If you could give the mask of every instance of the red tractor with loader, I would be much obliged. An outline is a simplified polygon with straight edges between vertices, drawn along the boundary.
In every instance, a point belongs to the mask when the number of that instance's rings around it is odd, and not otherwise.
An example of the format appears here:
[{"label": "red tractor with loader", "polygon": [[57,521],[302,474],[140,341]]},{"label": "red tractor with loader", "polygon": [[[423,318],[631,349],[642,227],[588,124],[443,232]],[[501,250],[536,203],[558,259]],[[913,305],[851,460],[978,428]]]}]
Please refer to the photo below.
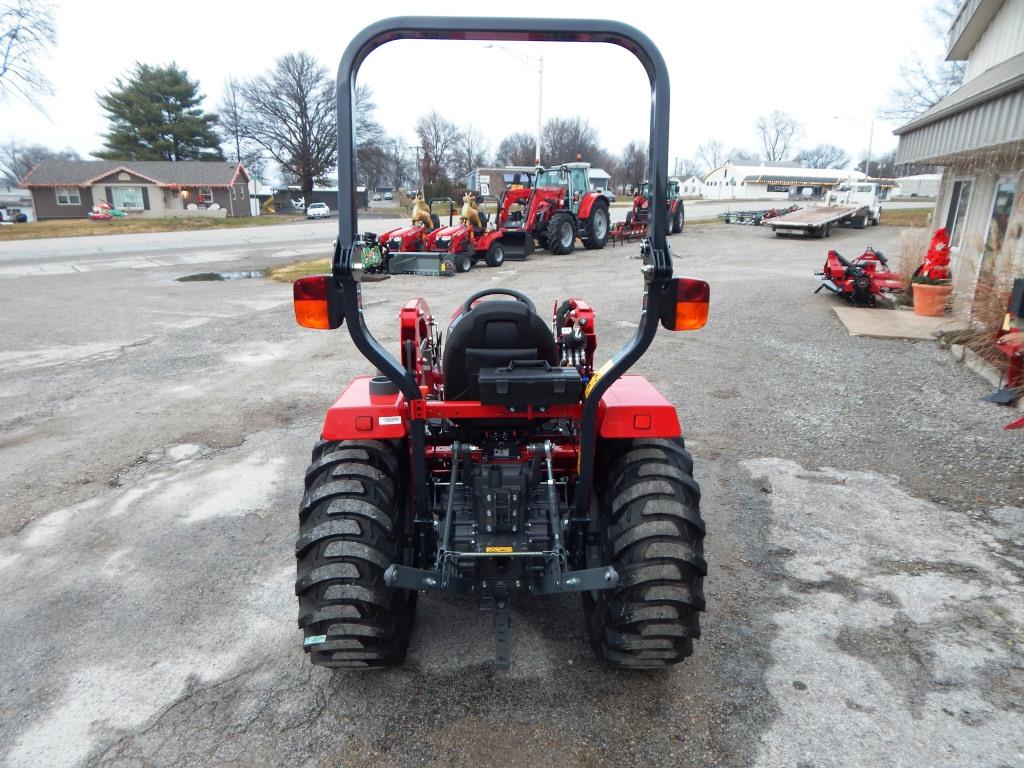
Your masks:
[{"label": "red tractor with loader", "polygon": [[[294,285],[294,315],[301,326],[319,329],[347,328],[352,341],[375,374],[355,377],[328,410],[306,474],[298,521],[296,590],[304,648],[313,663],[332,668],[379,668],[399,665],[406,656],[419,593],[442,592],[469,597],[493,614],[497,667],[510,665],[510,606],[527,595],[580,594],[588,633],[599,658],[612,668],[651,669],[675,664],[691,654],[703,609],[704,531],[691,456],[685,449],[676,408],[642,375],[624,375],[642,358],[660,327],[677,331],[703,328],[709,311],[709,286],[703,280],[675,276],[666,237],[669,88],[666,64],[650,39],[620,22],[593,20],[406,17],[378,22],[357,34],[344,53],[338,75],[340,221],[331,274],[299,279]],[[400,309],[397,354],[390,353],[369,331],[363,313],[361,258],[378,247],[375,238],[357,233],[352,132],[357,69],[368,53],[394,39],[612,42],[633,51],[649,75],[653,97],[649,171],[652,181],[651,236],[641,244],[639,322],[632,338],[603,365],[597,366],[597,311],[582,298],[565,298],[546,319],[528,296],[505,286],[470,294],[455,310],[443,336],[432,312],[423,299],[411,299]],[[572,207],[572,182],[550,204],[549,219],[568,222],[574,235],[587,216]]]},{"label": "red tractor with loader", "polygon": [[[647,233],[650,220],[650,208],[651,192],[649,182],[645,180],[640,184],[636,185],[632,208],[626,215],[625,222],[617,224],[613,229],[610,236],[614,242],[630,241],[644,237]],[[666,228],[666,234],[676,234],[681,233],[685,224],[685,209],[678,180],[670,180],[668,186]]]},{"label": "red tractor with loader", "polygon": [[606,244],[610,230],[609,200],[602,192],[592,191],[589,178],[590,164],[583,162],[573,162],[546,169],[538,168],[531,187],[506,190],[500,202],[498,214],[506,258],[525,258],[533,249],[534,241],[553,254],[561,255],[573,252],[578,237],[586,249],[601,249]]}]

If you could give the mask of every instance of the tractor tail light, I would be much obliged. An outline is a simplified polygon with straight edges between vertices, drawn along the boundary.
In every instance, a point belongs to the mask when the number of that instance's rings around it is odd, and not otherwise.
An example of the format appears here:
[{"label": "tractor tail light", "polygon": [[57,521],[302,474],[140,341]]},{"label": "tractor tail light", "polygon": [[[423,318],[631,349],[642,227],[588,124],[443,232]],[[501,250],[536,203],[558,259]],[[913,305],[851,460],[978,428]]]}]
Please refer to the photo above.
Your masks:
[{"label": "tractor tail light", "polygon": [[340,286],[331,275],[318,275],[300,278],[293,283],[293,299],[296,321],[301,326],[314,329],[328,330],[340,327],[344,319],[344,308]]},{"label": "tractor tail light", "polygon": [[693,278],[680,277],[671,279],[664,290],[661,317],[661,323],[666,329],[675,331],[696,330],[701,328],[707,323],[710,298],[710,287],[706,281]]}]

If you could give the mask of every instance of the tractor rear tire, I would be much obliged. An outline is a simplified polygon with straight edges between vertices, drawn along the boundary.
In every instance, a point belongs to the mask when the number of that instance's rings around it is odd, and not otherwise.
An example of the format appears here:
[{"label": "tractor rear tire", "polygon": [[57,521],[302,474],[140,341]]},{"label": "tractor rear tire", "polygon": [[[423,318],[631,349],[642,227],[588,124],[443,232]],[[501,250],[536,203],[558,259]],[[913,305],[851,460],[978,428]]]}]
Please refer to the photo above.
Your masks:
[{"label": "tractor rear tire", "polygon": [[693,640],[700,637],[699,613],[704,610],[703,579],[708,570],[703,555],[704,524],[699,513],[700,490],[692,476],[692,460],[681,439],[623,440],[605,464],[604,480],[596,489],[603,530],[603,562],[614,566],[621,577],[616,589],[584,594],[583,601],[591,641],[599,658],[610,666],[627,669],[644,669],[664,667],[679,662],[692,654]]},{"label": "tractor rear tire", "polygon": [[685,221],[684,217],[685,215],[683,206],[680,202],[672,218],[672,234],[680,234],[683,230]]},{"label": "tractor rear tire", "polygon": [[608,204],[602,201],[594,203],[589,217],[585,222],[585,236],[583,240],[585,248],[589,250],[602,249],[605,245],[608,239],[610,228],[610,220]]},{"label": "tractor rear tire", "polygon": [[296,546],[297,578],[295,589],[299,599],[299,625],[304,634],[304,646],[313,664],[333,668],[384,668],[397,666],[405,659],[415,612],[416,593],[385,586],[383,573],[391,563],[401,561],[407,504],[401,454],[391,443],[369,440],[317,443],[306,476],[306,492],[299,509],[299,535]]},{"label": "tractor rear tire", "polygon": [[561,212],[553,214],[548,224],[546,233],[547,249],[550,253],[557,255],[566,255],[572,253],[575,247],[576,231],[575,220],[571,213]]}]

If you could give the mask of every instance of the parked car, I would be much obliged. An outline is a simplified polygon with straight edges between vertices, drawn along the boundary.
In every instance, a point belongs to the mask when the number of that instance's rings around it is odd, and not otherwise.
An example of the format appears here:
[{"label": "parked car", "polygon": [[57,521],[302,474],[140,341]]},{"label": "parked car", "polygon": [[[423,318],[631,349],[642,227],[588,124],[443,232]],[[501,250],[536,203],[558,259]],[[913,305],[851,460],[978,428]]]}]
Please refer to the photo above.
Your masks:
[{"label": "parked car", "polygon": [[26,214],[20,211],[16,211],[12,212],[4,210],[0,210],[0,222],[7,223],[28,223],[28,218]]},{"label": "parked car", "polygon": [[306,209],[307,219],[322,218],[328,218],[330,215],[330,208],[326,203],[320,202],[312,202]]},{"label": "parked car", "polygon": [[375,193],[373,197],[373,201],[381,201],[381,196],[379,193]]},{"label": "parked car", "polygon": [[609,203],[614,203],[616,200],[616,196],[611,190],[607,190],[597,189],[596,191],[604,195],[608,199]]},{"label": "parked car", "polygon": [[393,193],[389,191],[384,193],[383,198],[385,201],[389,201],[393,200]]}]

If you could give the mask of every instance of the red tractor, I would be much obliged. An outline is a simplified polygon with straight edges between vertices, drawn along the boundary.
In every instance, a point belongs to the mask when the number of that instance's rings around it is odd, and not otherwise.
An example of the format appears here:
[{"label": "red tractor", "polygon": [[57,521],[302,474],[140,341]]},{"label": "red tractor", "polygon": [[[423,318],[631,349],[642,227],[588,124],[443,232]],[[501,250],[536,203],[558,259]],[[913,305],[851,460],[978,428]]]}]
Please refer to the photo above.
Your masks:
[{"label": "red tractor", "polygon": [[[690,656],[704,606],[704,531],[692,459],[684,446],[676,409],[643,375],[624,375],[646,352],[660,327],[690,331],[706,324],[710,289],[702,280],[674,276],[661,199],[654,198],[652,236],[641,245],[643,294],[637,332],[605,365],[596,368],[596,312],[586,301],[570,298],[556,304],[549,322],[526,295],[504,287],[469,295],[454,312],[443,341],[433,314],[423,299],[410,299],[400,311],[397,356],[386,351],[364,322],[360,256],[374,241],[357,234],[351,134],[356,72],[366,53],[391,40],[426,38],[612,42],[633,51],[651,77],[653,125],[649,164],[654,179],[667,176],[669,93],[665,61],[646,35],[620,22],[593,20],[408,17],[378,22],[357,35],[343,55],[338,80],[340,227],[331,274],[304,278],[294,284],[295,317],[305,328],[334,329],[346,324],[354,344],[378,375],[355,377],[328,410],[306,474],[297,539],[299,622],[311,662],[327,667],[378,668],[399,665],[406,655],[419,592],[445,592],[472,597],[493,614],[497,667],[510,665],[509,621],[511,600],[522,595],[581,594],[588,633],[599,657],[611,667],[638,669],[665,667]],[[555,206],[552,218],[571,208]]]},{"label": "red tractor", "polygon": [[[505,245],[503,241],[504,232],[496,227],[496,222],[491,222],[489,213],[483,207],[473,208],[479,219],[475,222],[461,216],[459,224],[452,224],[431,233],[431,241],[426,250],[446,253],[458,272],[468,272],[477,261],[484,260],[489,267],[497,267],[503,265],[505,258]],[[500,202],[496,196],[483,195],[476,198],[481,203],[493,200],[496,212],[500,207]]]},{"label": "red tractor", "polygon": [[835,250],[829,250],[823,271],[815,273],[822,277],[822,282],[814,292],[817,293],[823,289],[845,298],[857,306],[874,306],[878,294],[902,291],[902,283],[899,275],[889,270],[888,261],[882,252],[867,248],[862,255],[851,262]]},{"label": "red tractor", "polygon": [[[650,217],[649,202],[651,198],[650,184],[646,180],[636,186],[632,209],[626,214],[625,222],[617,224],[610,233],[614,241],[629,241],[641,238],[647,234]],[[685,222],[685,213],[684,202],[681,196],[678,181],[670,180],[667,187],[668,197],[667,201],[666,234],[677,234],[682,232]]]},{"label": "red tractor", "polygon": [[554,254],[570,254],[574,249],[578,237],[587,249],[602,249],[607,241],[610,231],[609,200],[603,193],[592,190],[589,179],[589,163],[574,162],[547,169],[538,168],[531,188],[510,189],[505,192],[500,202],[498,216],[507,258],[524,257],[532,251],[534,240],[543,248]]}]

